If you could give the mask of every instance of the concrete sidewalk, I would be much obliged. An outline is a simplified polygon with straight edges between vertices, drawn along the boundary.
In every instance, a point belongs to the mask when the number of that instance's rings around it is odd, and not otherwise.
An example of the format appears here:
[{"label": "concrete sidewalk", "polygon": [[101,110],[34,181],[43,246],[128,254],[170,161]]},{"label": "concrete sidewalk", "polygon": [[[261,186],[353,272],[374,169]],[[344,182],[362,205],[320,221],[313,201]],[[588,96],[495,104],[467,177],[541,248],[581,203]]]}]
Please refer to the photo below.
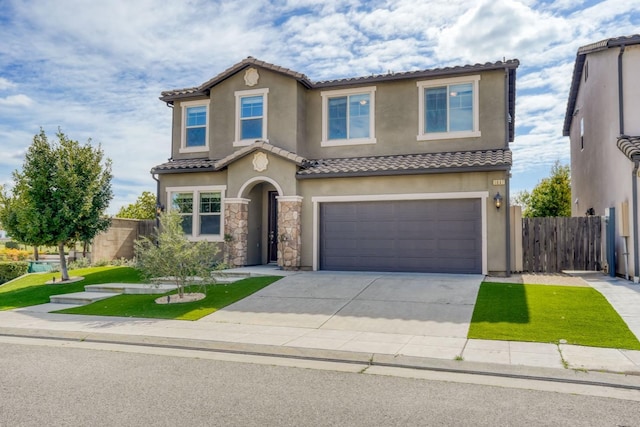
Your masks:
[{"label": "concrete sidewalk", "polygon": [[[308,308],[298,308],[299,316],[286,316],[287,313],[270,313],[275,316],[266,322],[256,320],[257,313],[244,312],[241,305],[231,306],[195,322],[168,320],[69,315],[48,313],[39,306],[0,312],[0,335],[36,336],[137,343],[141,344],[194,346],[229,351],[340,359],[384,360],[388,363],[409,360],[413,363],[445,365],[451,368],[495,370],[500,368],[543,369],[547,372],[567,372],[566,368],[582,370],[640,374],[640,351],[596,348],[562,344],[531,343],[466,339],[466,333],[459,330],[465,319],[458,317],[450,329],[443,320],[440,325],[448,333],[439,333],[437,328],[418,329],[406,328],[416,321],[409,316],[403,321],[402,314],[395,313],[400,319],[351,316],[353,309],[338,317],[333,306],[319,318],[313,318]],[[591,275],[583,278],[587,283],[604,294],[637,336],[640,336],[640,287],[621,280]],[[350,298],[357,308],[387,292],[390,285],[383,274],[371,283],[370,275],[362,274],[350,282],[357,283],[350,292],[370,299]],[[261,298],[284,298],[277,283],[265,289]],[[461,313],[470,312],[467,304],[472,287],[458,294]],[[415,291],[416,282],[408,277],[407,287]],[[630,377],[635,384],[640,385],[640,377]],[[327,280],[335,282],[335,276],[324,276]],[[439,316],[446,315],[446,310],[440,310]],[[261,312],[259,316],[268,316],[269,312]],[[349,304],[338,303],[343,308]],[[385,298],[394,298],[392,293]],[[310,273],[298,273],[302,276]]]}]

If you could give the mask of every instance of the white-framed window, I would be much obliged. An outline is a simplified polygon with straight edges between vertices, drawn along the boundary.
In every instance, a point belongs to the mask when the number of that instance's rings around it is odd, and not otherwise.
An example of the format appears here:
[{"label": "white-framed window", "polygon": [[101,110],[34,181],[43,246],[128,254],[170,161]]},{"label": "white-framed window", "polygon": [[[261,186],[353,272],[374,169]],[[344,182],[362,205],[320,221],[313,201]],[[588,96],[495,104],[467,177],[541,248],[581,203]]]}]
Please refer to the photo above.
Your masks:
[{"label": "white-framed window", "polygon": [[366,144],[375,144],[375,98],[376,86],[362,88],[327,91],[321,91],[322,105],[322,137],[321,146],[332,146]]},{"label": "white-framed window", "polygon": [[182,121],[181,144],[180,153],[197,152],[202,152],[210,150],[208,142],[209,138],[208,120],[209,114],[209,100],[191,101],[181,103],[182,113]]},{"label": "white-framed window", "polygon": [[240,91],[235,91],[236,103],[236,128],[234,146],[242,146],[249,145],[257,140],[268,140],[267,135],[268,99],[269,88]]},{"label": "white-framed window", "polygon": [[481,136],[479,125],[479,75],[452,78],[423,81],[417,82],[419,94],[419,126],[417,140],[426,140],[477,137]]},{"label": "white-framed window", "polygon": [[196,187],[168,187],[166,190],[169,209],[178,213],[183,219],[182,224],[183,230],[190,240],[194,240],[223,241],[224,232],[223,213],[223,208],[226,186],[198,186]]}]

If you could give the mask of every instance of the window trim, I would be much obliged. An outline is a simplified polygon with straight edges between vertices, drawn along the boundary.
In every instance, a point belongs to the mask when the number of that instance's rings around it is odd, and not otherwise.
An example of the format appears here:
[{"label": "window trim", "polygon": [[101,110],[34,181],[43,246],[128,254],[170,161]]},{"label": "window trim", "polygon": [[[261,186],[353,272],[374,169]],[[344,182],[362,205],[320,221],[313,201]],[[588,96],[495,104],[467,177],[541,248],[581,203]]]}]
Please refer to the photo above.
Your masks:
[{"label": "window trim", "polygon": [[[193,193],[193,202],[192,215],[193,219],[192,234],[187,236],[189,241],[203,241],[220,242],[224,241],[224,223],[225,201],[226,185],[214,185],[210,186],[189,186],[165,187],[166,195],[166,202],[167,210],[172,209],[172,193]],[[210,193],[212,192],[219,192],[221,197],[220,224],[220,234],[210,235],[200,235],[200,193]]]},{"label": "window trim", "polygon": [[[467,76],[423,81],[418,81],[416,84],[418,88],[418,128],[417,141],[446,139],[463,138],[480,137],[481,133],[479,125],[479,81],[482,79],[480,75]],[[447,86],[468,83],[473,84],[473,130],[469,131],[463,131],[428,133],[424,132],[425,124],[425,91],[427,88]]]},{"label": "window trim", "polygon": [[[261,89],[257,89],[238,91],[234,91],[236,105],[235,116],[235,138],[233,144],[234,147],[252,145],[256,140],[260,140],[268,142],[267,132],[268,126],[268,98],[269,88],[263,88]],[[245,97],[255,96],[259,96],[260,94],[263,98],[262,132],[262,137],[257,139],[241,139],[241,99]]]},{"label": "window trim", "polygon": [[[367,87],[327,91],[321,91],[320,93],[322,100],[322,134],[321,147],[342,146],[373,144],[377,142],[375,135],[375,98],[376,86],[369,86]],[[369,95],[370,103],[370,109],[369,138],[335,139],[330,140],[328,137],[329,114],[328,109],[328,102],[330,98],[344,96],[359,95],[364,94]]]},{"label": "window trim", "polygon": [[[209,100],[199,100],[197,101],[191,101],[181,102],[180,107],[181,105],[181,144],[179,149],[179,153],[209,152],[209,125],[210,121],[209,112]],[[187,122],[187,109],[191,107],[205,106],[206,110],[205,139],[205,146],[186,147],[187,140],[186,136],[187,128],[186,124]]]}]

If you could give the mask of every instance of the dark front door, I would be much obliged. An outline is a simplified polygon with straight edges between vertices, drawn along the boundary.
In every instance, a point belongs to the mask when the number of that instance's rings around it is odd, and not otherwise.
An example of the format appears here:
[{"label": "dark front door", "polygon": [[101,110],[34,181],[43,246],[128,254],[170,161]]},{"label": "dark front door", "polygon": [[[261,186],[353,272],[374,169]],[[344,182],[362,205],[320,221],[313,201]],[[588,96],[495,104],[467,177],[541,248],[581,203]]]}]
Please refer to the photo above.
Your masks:
[{"label": "dark front door", "polygon": [[277,191],[268,191],[268,196],[268,262],[277,262],[277,253],[278,231],[277,223],[278,223],[277,195],[278,195]]}]

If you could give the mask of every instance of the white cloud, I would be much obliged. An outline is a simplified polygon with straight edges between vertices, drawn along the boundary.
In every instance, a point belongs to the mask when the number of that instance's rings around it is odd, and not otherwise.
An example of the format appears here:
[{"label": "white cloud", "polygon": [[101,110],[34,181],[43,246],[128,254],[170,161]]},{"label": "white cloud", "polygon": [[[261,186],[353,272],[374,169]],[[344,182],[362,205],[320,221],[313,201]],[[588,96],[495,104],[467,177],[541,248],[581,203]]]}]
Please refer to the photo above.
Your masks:
[{"label": "white cloud", "polygon": [[513,58],[526,56],[525,52],[532,52],[543,51],[553,44],[560,41],[571,33],[571,29],[565,20],[547,13],[542,13],[514,0],[484,0],[463,14],[451,25],[443,29],[440,34],[436,54],[443,60],[455,59],[471,62],[495,61],[504,58]]},{"label": "white cloud", "polygon": [[94,2],[68,0],[8,0],[2,7],[8,18],[0,21],[0,91],[0,182],[10,182],[10,172],[20,166],[24,151],[41,125],[52,137],[59,125],[68,136],[83,142],[91,136],[113,160],[115,198],[110,212],[134,200],[143,190],[156,191],[148,170],[154,165],[164,162],[170,156],[171,110],[157,99],[161,90],[198,85],[249,55],[307,74],[311,80],[320,80],[491,61],[514,57],[521,59],[517,82],[518,96],[516,112],[517,135],[514,150],[514,185],[526,188],[529,184],[518,180],[537,171],[544,174],[557,158],[568,158],[568,144],[561,134],[573,63],[578,47],[601,39],[638,32],[640,0],[606,0],[584,9],[576,0],[537,1],[487,0],[478,3],[465,0],[257,0],[250,2],[193,0],[186,2],[165,2],[154,0]]},{"label": "white cloud", "polygon": [[22,94],[12,95],[0,99],[0,106],[17,107],[27,107],[33,104],[33,100],[27,96]]},{"label": "white cloud", "polygon": [[2,77],[0,77],[0,90],[4,90],[12,88],[16,86],[15,83],[12,82]]}]

